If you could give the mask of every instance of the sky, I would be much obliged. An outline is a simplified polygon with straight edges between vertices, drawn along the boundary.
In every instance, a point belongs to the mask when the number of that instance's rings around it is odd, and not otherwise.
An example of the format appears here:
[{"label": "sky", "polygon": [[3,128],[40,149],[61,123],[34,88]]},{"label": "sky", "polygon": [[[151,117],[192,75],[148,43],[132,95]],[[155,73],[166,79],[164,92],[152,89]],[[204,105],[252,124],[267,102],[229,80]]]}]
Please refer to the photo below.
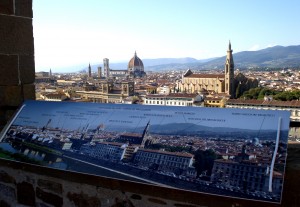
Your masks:
[{"label": "sky", "polygon": [[191,58],[202,59],[225,56],[229,40],[231,41],[233,52],[258,50],[277,45],[287,46],[292,45],[300,45],[300,29],[298,25],[300,21],[299,9],[300,5],[300,0],[245,0],[241,1],[235,0],[110,0],[33,0],[33,26],[35,50],[35,63],[36,71],[47,71],[51,68],[53,72],[63,71],[67,67],[79,65],[84,66],[103,63],[103,58],[107,58],[112,62],[127,62],[133,57],[135,50],[141,59],[193,57]]}]

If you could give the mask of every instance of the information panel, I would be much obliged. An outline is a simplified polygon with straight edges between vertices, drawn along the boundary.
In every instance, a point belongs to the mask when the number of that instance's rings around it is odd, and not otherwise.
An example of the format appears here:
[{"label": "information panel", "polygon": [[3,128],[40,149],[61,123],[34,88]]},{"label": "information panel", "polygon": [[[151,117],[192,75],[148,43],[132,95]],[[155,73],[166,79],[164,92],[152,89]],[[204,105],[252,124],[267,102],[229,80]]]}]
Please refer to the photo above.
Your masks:
[{"label": "information panel", "polygon": [[145,183],[152,185],[161,185],[184,190],[225,196],[279,203],[281,200],[287,152],[287,144],[290,114],[286,111],[208,108],[202,107],[175,107],[136,105],[60,102],[26,101],[1,135],[0,153],[3,157],[50,167],[87,173]]}]

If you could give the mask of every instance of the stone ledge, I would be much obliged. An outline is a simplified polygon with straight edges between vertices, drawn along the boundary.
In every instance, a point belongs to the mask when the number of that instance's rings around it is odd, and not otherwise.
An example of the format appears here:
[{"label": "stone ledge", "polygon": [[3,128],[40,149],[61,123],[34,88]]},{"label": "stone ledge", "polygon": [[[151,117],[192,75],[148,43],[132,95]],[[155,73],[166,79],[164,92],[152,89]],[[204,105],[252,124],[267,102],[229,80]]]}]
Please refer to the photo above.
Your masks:
[{"label": "stone ledge", "polygon": [[[35,179],[48,179],[62,185],[64,204],[70,202],[74,204],[74,200],[71,202],[67,195],[83,195],[88,194],[85,196],[81,196],[78,202],[86,202],[83,201],[85,197],[91,199],[86,203],[93,203],[97,200],[94,193],[97,192],[105,196],[125,195],[116,197],[114,202],[121,203],[126,203],[135,206],[137,206],[142,203],[146,202],[148,206],[155,206],[159,205],[168,206],[202,206],[213,207],[217,206],[222,207],[230,207],[234,206],[245,207],[281,207],[300,206],[299,200],[300,190],[298,187],[300,180],[299,176],[300,172],[300,167],[299,163],[300,159],[300,145],[293,144],[289,144],[288,149],[288,154],[286,171],[282,204],[269,203],[218,196],[205,194],[158,186],[103,177],[75,172],[66,171],[38,166],[22,163],[0,159],[0,170],[22,171],[22,174],[34,174]],[[69,189],[75,189],[75,192],[70,192]],[[84,191],[88,186],[89,191]],[[103,198],[100,203],[103,204]],[[72,187],[73,185],[78,187]],[[84,192],[84,194],[79,193]]]}]

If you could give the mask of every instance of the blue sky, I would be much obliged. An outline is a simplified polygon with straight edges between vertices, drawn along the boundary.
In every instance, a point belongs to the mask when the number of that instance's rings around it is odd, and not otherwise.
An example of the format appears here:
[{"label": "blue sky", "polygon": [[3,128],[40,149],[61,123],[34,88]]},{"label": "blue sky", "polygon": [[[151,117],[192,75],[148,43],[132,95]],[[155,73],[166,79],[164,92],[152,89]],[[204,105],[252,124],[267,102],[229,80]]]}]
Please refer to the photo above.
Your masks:
[{"label": "blue sky", "polygon": [[192,57],[198,59],[202,59],[226,55],[228,41],[231,40],[233,52],[262,49],[268,47],[278,45],[286,46],[291,45],[300,45],[300,29],[298,25],[300,21],[299,9],[300,1],[296,0],[283,1],[279,0],[246,0],[242,1],[234,0],[147,0],[44,0],[33,0],[33,24],[35,47],[35,55],[36,71],[48,71],[51,67],[53,72],[59,72],[62,68],[75,65],[102,64],[103,58],[109,58],[111,62],[129,61],[136,50],[140,59],[171,57]]}]

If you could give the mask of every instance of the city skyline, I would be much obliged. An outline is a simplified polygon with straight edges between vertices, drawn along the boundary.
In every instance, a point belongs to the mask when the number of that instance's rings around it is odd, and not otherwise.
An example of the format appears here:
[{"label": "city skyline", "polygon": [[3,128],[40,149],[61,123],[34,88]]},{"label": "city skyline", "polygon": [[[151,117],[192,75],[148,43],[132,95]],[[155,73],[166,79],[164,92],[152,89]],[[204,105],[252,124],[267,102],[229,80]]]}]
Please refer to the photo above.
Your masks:
[{"label": "city skyline", "polygon": [[165,1],[161,2],[137,1],[132,0],[127,2],[117,1],[91,1],[82,3],[70,1],[42,1],[33,1],[33,10],[34,14],[33,23],[35,46],[35,55],[36,71],[48,71],[51,67],[53,71],[60,72],[61,68],[77,65],[97,64],[102,62],[103,58],[108,58],[113,62],[127,62],[136,50],[141,59],[154,58],[167,58],[192,57],[198,59],[203,59],[223,56],[229,40],[233,43],[234,52],[257,50],[276,45],[286,46],[299,44],[298,38],[300,31],[295,25],[299,17],[295,16],[300,5],[299,1],[291,1],[287,4],[281,1],[245,1],[241,2],[231,1],[227,2],[217,1],[206,2],[202,1]]}]

